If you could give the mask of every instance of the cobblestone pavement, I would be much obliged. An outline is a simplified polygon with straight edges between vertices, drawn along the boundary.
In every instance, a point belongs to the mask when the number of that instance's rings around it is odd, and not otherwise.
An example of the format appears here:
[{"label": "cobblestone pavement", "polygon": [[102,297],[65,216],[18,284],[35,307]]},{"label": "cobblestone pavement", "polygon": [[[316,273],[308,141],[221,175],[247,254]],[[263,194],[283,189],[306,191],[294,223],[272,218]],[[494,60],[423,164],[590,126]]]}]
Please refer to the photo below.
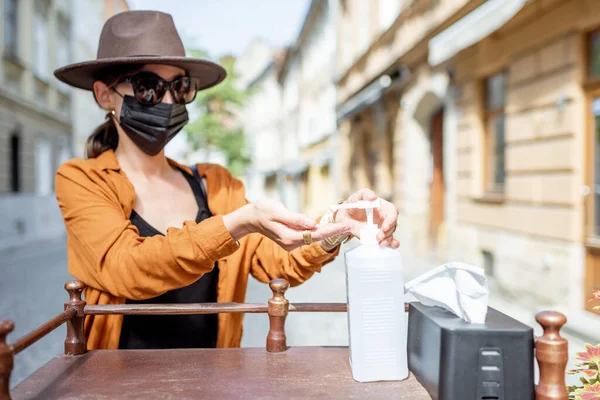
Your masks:
[{"label": "cobblestone pavement", "polygon": [[[71,279],[67,269],[66,243],[64,239],[56,239],[43,242],[22,248],[7,250],[0,253],[0,318],[14,320],[16,329],[7,337],[10,344],[17,339],[51,319],[63,310],[63,303],[69,298],[63,287],[65,282]],[[15,385],[51,359],[55,355],[63,352],[63,345],[66,333],[66,327],[62,326],[16,356],[14,369],[11,378],[11,386]]]},{"label": "cobblestone pavement", "polygon": [[[0,269],[2,273],[0,281],[0,318],[12,319],[16,325],[15,331],[9,336],[9,342],[34,329],[61,312],[67,295],[63,288],[64,283],[71,278],[67,270],[65,243],[64,239],[41,243],[27,248],[0,252]],[[294,346],[309,345],[348,345],[346,313],[291,313],[286,321],[287,343]],[[286,297],[292,302],[345,302],[345,274],[343,253],[338,258],[304,284],[288,290]],[[62,352],[65,329],[64,325],[15,357],[15,367],[11,380],[11,387],[17,384],[54,356]],[[264,314],[246,314],[244,323],[243,347],[264,347],[268,328],[268,317]],[[490,305],[533,327],[537,336],[541,333],[530,312],[492,293]],[[272,295],[267,285],[250,278],[246,302],[266,302]],[[405,281],[423,273],[434,266],[425,261],[405,260]],[[570,367],[573,364],[572,354],[583,349],[583,341],[579,338],[565,334],[569,341]]]}]

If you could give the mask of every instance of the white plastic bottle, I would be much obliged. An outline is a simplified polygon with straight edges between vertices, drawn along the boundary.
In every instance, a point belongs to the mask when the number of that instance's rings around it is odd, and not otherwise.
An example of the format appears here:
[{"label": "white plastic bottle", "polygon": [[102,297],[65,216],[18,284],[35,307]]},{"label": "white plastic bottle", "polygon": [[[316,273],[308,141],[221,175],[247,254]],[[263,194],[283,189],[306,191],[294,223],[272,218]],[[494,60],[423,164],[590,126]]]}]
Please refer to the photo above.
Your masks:
[{"label": "white plastic bottle", "polygon": [[379,228],[373,222],[373,209],[380,207],[380,199],[373,201],[362,201],[332,206],[334,210],[344,208],[358,208],[365,209],[367,214],[367,223],[360,229],[360,245],[345,254],[347,290],[350,361],[353,377],[358,382],[402,380],[408,377],[406,338],[406,317],[404,309],[404,282],[402,270],[402,258],[400,252],[389,247],[381,248],[376,238]]}]

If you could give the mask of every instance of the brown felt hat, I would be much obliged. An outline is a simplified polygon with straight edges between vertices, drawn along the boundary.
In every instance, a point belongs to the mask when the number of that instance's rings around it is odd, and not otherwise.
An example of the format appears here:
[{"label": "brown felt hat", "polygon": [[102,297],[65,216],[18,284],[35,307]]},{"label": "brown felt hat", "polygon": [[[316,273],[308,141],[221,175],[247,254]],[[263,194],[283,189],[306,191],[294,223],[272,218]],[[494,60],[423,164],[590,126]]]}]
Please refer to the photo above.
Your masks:
[{"label": "brown felt hat", "polygon": [[113,71],[146,64],[157,64],[170,65],[182,68],[194,79],[199,90],[211,87],[221,82],[227,74],[224,68],[212,62],[195,58],[186,57],[184,46],[176,29],[171,15],[155,11],[126,11],[113,16],[106,21],[101,32],[96,60],[77,63],[62,67],[54,71],[56,78],[74,87],[93,91],[93,84],[96,80],[100,80],[107,75],[113,75]]}]

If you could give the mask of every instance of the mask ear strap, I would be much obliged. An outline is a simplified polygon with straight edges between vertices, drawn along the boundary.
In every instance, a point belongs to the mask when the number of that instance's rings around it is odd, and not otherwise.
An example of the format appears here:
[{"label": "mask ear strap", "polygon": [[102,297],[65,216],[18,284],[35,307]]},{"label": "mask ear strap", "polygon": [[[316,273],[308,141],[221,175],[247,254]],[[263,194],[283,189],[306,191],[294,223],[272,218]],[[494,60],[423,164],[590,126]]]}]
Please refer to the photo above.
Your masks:
[{"label": "mask ear strap", "polygon": [[[115,88],[111,86],[110,89],[112,90],[123,99],[124,99],[124,96],[118,92]],[[113,111],[114,113],[114,110]]]}]

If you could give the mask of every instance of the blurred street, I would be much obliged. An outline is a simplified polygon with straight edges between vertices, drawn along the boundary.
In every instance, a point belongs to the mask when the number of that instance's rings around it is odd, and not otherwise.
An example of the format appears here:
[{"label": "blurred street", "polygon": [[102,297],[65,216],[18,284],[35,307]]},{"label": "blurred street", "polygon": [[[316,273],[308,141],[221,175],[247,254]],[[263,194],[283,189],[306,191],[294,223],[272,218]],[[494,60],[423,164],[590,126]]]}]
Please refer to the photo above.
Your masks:
[{"label": "blurred street", "polygon": [[[58,314],[63,311],[63,303],[69,298],[63,287],[65,282],[71,279],[67,269],[66,239],[62,239],[40,242],[30,246],[7,250],[0,252],[0,267],[2,274],[0,281],[0,318],[15,321],[15,329],[8,337],[8,342],[12,343],[27,333],[37,328]],[[49,360],[54,355],[64,352],[63,345],[67,327],[62,326],[16,356],[13,373],[11,377],[11,385],[15,385]]]}]

